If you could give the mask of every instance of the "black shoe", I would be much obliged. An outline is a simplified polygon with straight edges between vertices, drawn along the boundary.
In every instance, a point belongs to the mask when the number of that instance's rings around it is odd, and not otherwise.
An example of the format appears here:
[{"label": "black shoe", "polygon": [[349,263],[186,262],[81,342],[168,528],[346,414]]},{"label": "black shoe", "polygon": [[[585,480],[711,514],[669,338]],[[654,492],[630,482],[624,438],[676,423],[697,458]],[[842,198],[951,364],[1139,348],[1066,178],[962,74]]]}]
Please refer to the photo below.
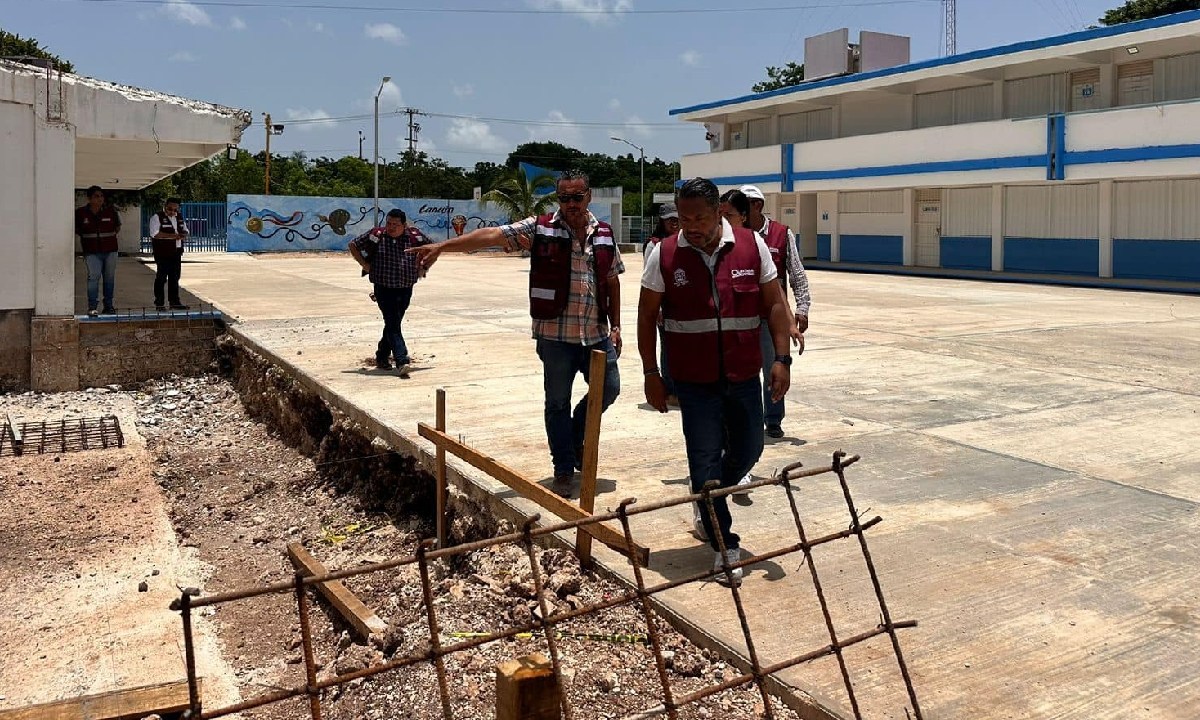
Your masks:
[{"label": "black shoe", "polygon": [[189,310],[190,306],[179,302],[175,302],[170,305],[171,310]]},{"label": "black shoe", "polygon": [[375,363],[375,368],[379,370],[390,370],[392,367],[390,362],[386,359],[381,360],[377,359]]},{"label": "black shoe", "polygon": [[784,437],[784,432],[780,425],[768,425],[766,428],[766,435],[771,438],[778,439]]},{"label": "black shoe", "polygon": [[102,314],[109,315],[113,315],[117,314],[117,309],[112,306],[107,306],[103,309]]},{"label": "black shoe", "polygon": [[154,306],[157,312],[165,312],[167,309],[166,305],[156,302]]},{"label": "black shoe", "polygon": [[570,498],[572,494],[573,482],[573,474],[556,475],[551,486],[552,491],[564,498]]}]

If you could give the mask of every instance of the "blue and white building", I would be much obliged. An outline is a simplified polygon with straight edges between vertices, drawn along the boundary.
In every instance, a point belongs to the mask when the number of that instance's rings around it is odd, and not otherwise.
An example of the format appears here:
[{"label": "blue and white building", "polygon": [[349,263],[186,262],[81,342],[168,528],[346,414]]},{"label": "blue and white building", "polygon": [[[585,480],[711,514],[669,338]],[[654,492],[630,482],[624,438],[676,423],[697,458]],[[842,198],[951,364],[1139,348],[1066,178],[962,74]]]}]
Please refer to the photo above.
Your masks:
[{"label": "blue and white building", "polygon": [[[1132,284],[1149,279],[1200,283],[1200,10],[912,63],[906,62],[907,42],[864,32],[861,46],[847,46],[844,33],[834,39],[849,62],[830,76],[780,90],[699,104],[670,111],[677,118],[707,125],[712,150],[682,158],[682,177],[707,176],[724,189],[754,182],[768,195],[767,211],[800,233],[803,256],[832,263],[1122,279]],[[868,61],[869,39],[886,38],[891,56],[901,47],[900,64],[880,68],[879,51]],[[806,61],[814,47],[829,46],[829,35],[806,42]]]}]

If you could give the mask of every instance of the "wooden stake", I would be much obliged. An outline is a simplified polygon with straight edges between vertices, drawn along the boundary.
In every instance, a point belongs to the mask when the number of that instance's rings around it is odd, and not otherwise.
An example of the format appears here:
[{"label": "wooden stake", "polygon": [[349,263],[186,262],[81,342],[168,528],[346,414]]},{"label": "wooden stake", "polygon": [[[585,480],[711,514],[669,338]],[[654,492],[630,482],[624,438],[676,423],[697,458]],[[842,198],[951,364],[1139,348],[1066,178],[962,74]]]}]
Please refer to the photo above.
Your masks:
[{"label": "wooden stake", "polygon": [[[446,516],[448,498],[446,456],[444,448],[438,447],[436,454],[436,519],[437,545],[439,549],[447,547]],[[436,426],[437,430],[444,432],[446,428],[446,395],[444,387],[436,390]]]},{"label": "wooden stake", "polygon": [[[594,509],[598,464],[598,456],[600,429],[603,409],[603,397],[607,360],[607,354],[601,350],[593,350],[590,355],[589,376],[589,387],[583,448],[581,489],[579,502],[581,509],[590,514]],[[577,555],[582,566],[587,567],[591,565],[591,536],[579,529],[576,536]]]},{"label": "wooden stake", "polygon": [[[387,624],[360,600],[340,581],[331,581],[317,584],[316,588],[356,631],[364,639],[369,639],[371,634],[386,631]],[[287,552],[296,570],[306,576],[321,575],[328,574],[328,570],[298,542],[287,544]]]},{"label": "wooden stake", "polygon": [[0,720],[117,720],[138,719],[154,714],[164,715],[180,713],[189,707],[189,693],[187,680],[108,692],[48,703],[7,710],[0,710]]},{"label": "wooden stake", "polygon": [[561,720],[561,689],[554,675],[551,663],[543,654],[538,653],[505,662],[497,666],[496,720]]},{"label": "wooden stake", "polygon": [[[496,460],[423,423],[418,423],[418,434],[509,487],[525,498],[565,520],[578,520],[588,518],[590,514],[539,484],[527,478]],[[586,527],[586,532],[605,545],[627,556],[632,552],[636,552],[643,563],[648,562],[649,550],[641,545],[626,546],[624,535],[605,525],[597,523]]]}]

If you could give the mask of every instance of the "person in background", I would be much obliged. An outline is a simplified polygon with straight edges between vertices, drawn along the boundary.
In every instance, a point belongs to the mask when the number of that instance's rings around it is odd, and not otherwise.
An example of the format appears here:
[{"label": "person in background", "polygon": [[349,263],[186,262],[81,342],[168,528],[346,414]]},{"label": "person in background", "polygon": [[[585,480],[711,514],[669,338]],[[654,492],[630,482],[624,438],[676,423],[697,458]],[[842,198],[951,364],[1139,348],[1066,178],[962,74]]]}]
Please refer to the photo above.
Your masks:
[{"label": "person in background", "polygon": [[[739,189],[749,200],[747,227],[762,237],[776,266],[779,280],[784,290],[784,304],[789,284],[794,294],[796,307],[791,332],[792,339],[801,355],[804,350],[804,334],[808,328],[811,299],[808,279],[799,255],[799,247],[790,228],[765,216],[762,211],[766,200],[760,189],[753,185],[744,185]],[[764,414],[765,432],[768,437],[776,439],[784,437],[782,424],[785,414],[785,402],[783,398],[773,400],[764,393]],[[761,341],[764,352],[771,346],[770,330],[764,321],[761,332]],[[765,362],[763,370],[764,378],[770,371],[770,364]]]},{"label": "person in background", "polygon": [[750,210],[750,201],[740,190],[732,189],[724,193],[720,199],[720,213],[725,220],[729,222],[732,227],[737,228],[747,227]]},{"label": "person in background", "polygon": [[[717,480],[724,489],[736,483],[756,464],[763,450],[762,418],[761,351],[758,335],[762,318],[767,318],[773,340],[769,394],[775,400],[786,394],[790,383],[789,333],[792,322],[776,276],[777,271],[763,240],[745,228],[734,228],[720,216],[717,186],[707,179],[695,178],[682,184],[677,199],[682,232],[655,245],[645,263],[638,316],[638,345],[644,373],[646,402],[661,412],[667,412],[666,393],[656,361],[656,322],[660,312],[679,399],[692,493],[700,492],[709,481]],[[740,559],[740,537],[732,532],[732,519],[725,496],[712,499],[717,524],[714,528],[709,513],[696,506],[692,525],[697,537],[708,541],[715,554],[714,570],[725,570],[716,579],[739,585],[743,571],[729,567]]]},{"label": "person in background", "polygon": [[87,271],[87,296],[89,317],[98,316],[100,282],[103,278],[104,301],[103,314],[116,314],[114,301],[115,279],[118,251],[118,238],[121,222],[116,211],[105,203],[105,192],[98,186],[90,186],[86,192],[88,203],[75,211],[75,232],[80,238],[82,251]]},{"label": "person in background", "polygon": [[188,310],[188,306],[182,303],[179,293],[179,284],[184,247],[189,231],[185,221],[180,215],[181,203],[177,198],[171,198],[166,201],[163,210],[150,217],[148,230],[152,243],[152,248],[156,269],[154,285],[154,304],[157,311],[165,311],[164,292],[172,310]]},{"label": "person in background", "polygon": [[[678,235],[680,227],[677,206],[673,203],[664,203],[659,210],[659,220],[653,234],[647,241],[644,247],[644,258],[648,257],[651,250],[663,240]],[[659,323],[659,332],[660,352],[659,359],[661,376],[667,392],[667,405],[678,408],[678,398],[675,391],[674,384],[669,373],[669,366],[667,358],[667,347],[662,335],[661,317]]]},{"label": "person in background", "polygon": [[405,252],[411,248],[428,245],[432,242],[416,229],[408,227],[405,212],[394,208],[387,213],[384,228],[374,228],[351,241],[348,247],[351,255],[365,271],[373,285],[373,296],[384,318],[384,329],[376,351],[376,369],[387,370],[392,368],[390,360],[394,358],[397,375],[407,377],[412,361],[402,331],[401,325],[412,298],[414,286],[425,273],[415,256]]}]

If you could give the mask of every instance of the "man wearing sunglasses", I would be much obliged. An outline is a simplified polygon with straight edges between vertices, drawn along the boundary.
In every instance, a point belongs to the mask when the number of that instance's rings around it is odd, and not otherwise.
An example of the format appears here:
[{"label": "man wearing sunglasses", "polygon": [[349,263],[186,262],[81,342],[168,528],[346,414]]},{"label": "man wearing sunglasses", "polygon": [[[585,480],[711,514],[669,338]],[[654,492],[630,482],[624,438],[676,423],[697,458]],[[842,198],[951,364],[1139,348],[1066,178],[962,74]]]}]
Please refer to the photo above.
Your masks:
[{"label": "man wearing sunglasses", "polygon": [[579,171],[565,171],[557,181],[558,212],[527,218],[503,226],[481,228],[443,242],[409,249],[428,267],[442,252],[466,252],[491,247],[502,247],[508,252],[527,250],[531,256],[529,296],[534,336],[544,372],[544,421],[554,469],[554,491],[568,497],[573,489],[574,471],[582,467],[582,445],[587,406],[586,394],[571,410],[573,382],[578,373],[588,380],[590,351],[603,350],[607,358],[602,406],[607,410],[621,391],[617,362],[621,349],[619,275],[625,271],[610,225],[597,220],[587,209],[592,197],[588,177]]}]

